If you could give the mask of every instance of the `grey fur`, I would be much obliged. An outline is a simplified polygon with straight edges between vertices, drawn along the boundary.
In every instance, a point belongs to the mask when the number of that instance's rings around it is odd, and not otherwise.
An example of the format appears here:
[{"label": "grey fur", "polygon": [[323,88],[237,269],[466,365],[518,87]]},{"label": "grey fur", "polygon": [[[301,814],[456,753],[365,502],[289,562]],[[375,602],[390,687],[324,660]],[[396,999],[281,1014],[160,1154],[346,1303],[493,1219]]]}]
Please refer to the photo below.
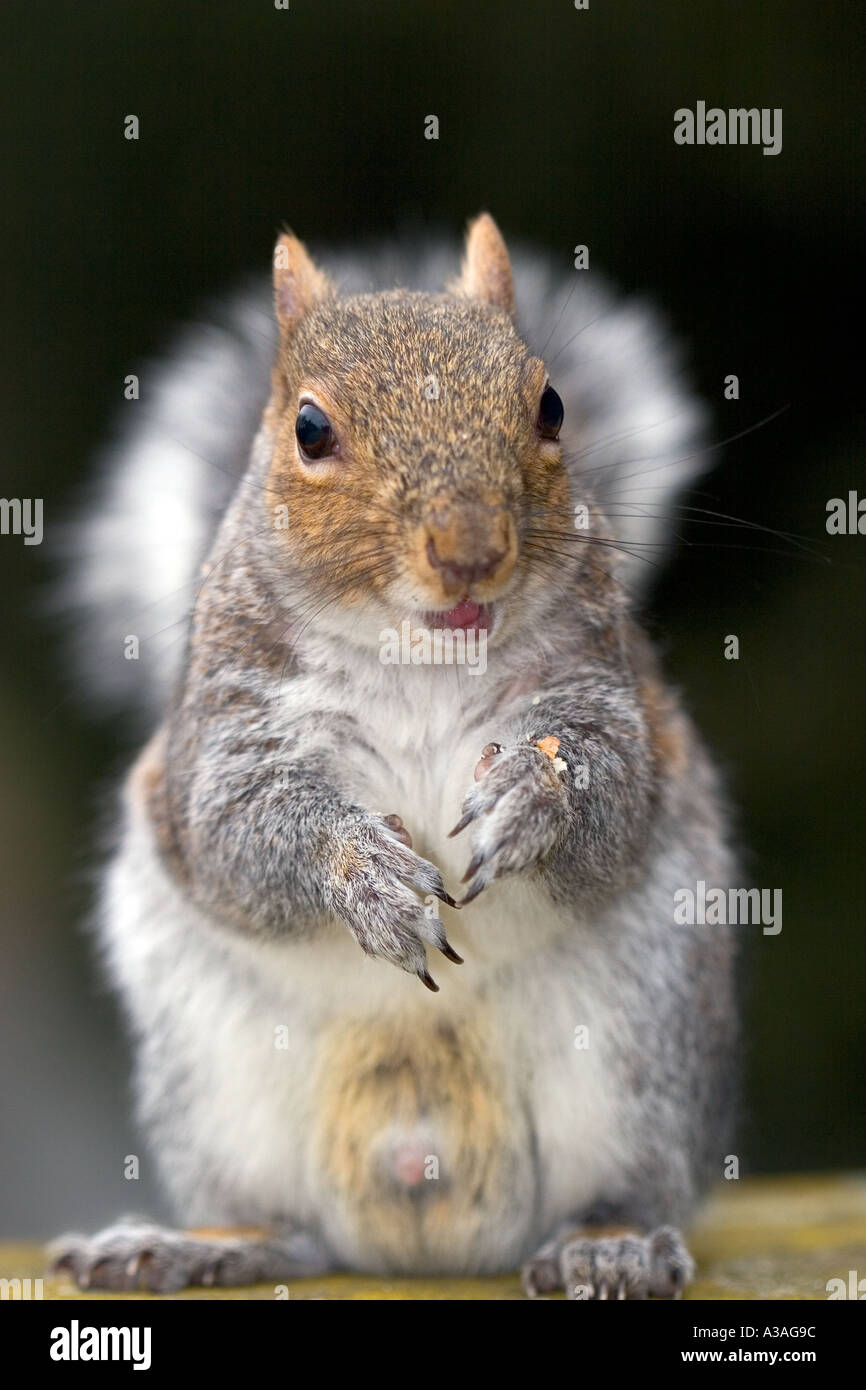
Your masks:
[{"label": "grey fur", "polygon": [[[654,548],[662,542],[661,521],[616,517],[616,499],[632,484],[635,421],[650,400],[666,422],[649,485],[669,500],[695,468],[690,453],[701,413],[676,384],[652,321],[580,281],[564,285],[532,258],[517,257],[518,301],[538,315],[529,338],[564,342],[556,383],[584,430],[571,462],[572,500],[588,505],[592,544],[574,547],[555,576],[540,561],[482,681],[444,668],[388,667],[329,611],[307,619],[322,577],[295,574],[291,594],[281,586],[277,537],[253,523],[272,455],[264,429],[221,520],[202,579],[192,637],[158,745],[127,790],[124,834],[107,878],[102,917],[106,957],[137,1036],[139,1111],[180,1214],[187,1220],[262,1222],[307,1234],[326,1268],[498,1271],[539,1254],[532,1281],[672,1297],[690,1273],[689,1257],[667,1226],[683,1222],[722,1163],[732,1124],[735,1027],[730,929],[699,932],[673,926],[673,892],[700,877],[724,885],[733,879],[722,792],[710,763],[664,682],[630,611],[636,566],[616,574],[599,503],[610,506],[614,534]],[[451,955],[443,925],[418,895],[449,901],[444,884],[469,861],[468,904],[448,922],[468,960],[429,1005],[470,1051],[475,1026],[488,1028],[481,1052],[509,1125],[501,1137],[503,1176],[476,1195],[482,1222],[439,1249],[362,1233],[313,1143],[318,1050],[344,1020],[361,1034],[380,1019],[436,1031],[414,976],[427,977],[427,945]],[[78,1279],[118,1281],[137,1251],[158,1243],[161,1288],[201,1278],[204,1254],[181,1239],[110,1231],[88,1242],[69,1237],[57,1256]],[[223,1272],[270,1279],[292,1264],[284,1249],[253,1242]],[[641,1233],[614,1246],[560,1235],[589,1224],[602,1207]],[[425,1113],[417,1134],[407,1122],[399,1143],[428,1146],[431,1125],[448,1166],[448,1125]],[[267,1045],[270,1028],[288,1019],[293,1051],[277,1068]],[[176,663],[154,663],[147,699],[163,699]],[[595,1049],[582,1060],[570,1046],[573,1026],[586,1023]],[[471,772],[490,740],[502,746],[477,782]],[[116,492],[108,533],[123,534],[123,501]],[[104,599],[133,592],[121,567]],[[363,1136],[376,1153],[394,1150],[389,1134]],[[536,744],[552,733],[560,740],[556,764]],[[633,331],[636,370],[623,355],[623,327]],[[384,818],[404,815],[417,849]],[[424,1229],[420,1201],[408,1226]],[[425,308],[408,302],[406,324]],[[481,315],[474,331],[495,333]]]}]

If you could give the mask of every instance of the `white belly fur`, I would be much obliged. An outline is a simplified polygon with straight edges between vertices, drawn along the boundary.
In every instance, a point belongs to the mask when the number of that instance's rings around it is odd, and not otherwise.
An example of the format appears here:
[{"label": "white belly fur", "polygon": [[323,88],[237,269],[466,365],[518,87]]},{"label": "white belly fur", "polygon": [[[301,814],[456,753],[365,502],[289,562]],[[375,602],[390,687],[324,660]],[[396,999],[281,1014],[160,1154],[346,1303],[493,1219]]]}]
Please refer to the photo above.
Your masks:
[{"label": "white belly fur", "polygon": [[[444,1245],[413,1262],[464,1269],[509,1267],[564,1218],[592,1199],[626,1164],[615,1096],[602,1059],[615,1021],[605,1001],[617,997],[604,952],[574,916],[556,910],[538,884],[516,878],[492,886],[463,913],[443,908],[449,937],[466,961],[457,968],[431,952],[430,966],[442,989],[434,997],[417,980],[382,962],[365,958],[345,928],[334,921],[303,941],[253,942],[209,923],[187,903],[159,863],[144,813],[133,807],[132,825],[109,877],[104,928],[111,966],[135,1022],[162,1061],[139,1068],[140,1108],[184,1222],[255,1220],[279,1216],[323,1226],[342,1261],[364,1267],[392,1264],[394,1251],[363,1232],[334,1187],[314,1140],[323,1094],[336,1078],[321,1072],[323,1038],[335,1038],[343,1066],[354,1036],[367,1037],[372,1025],[384,1036],[422,1037],[449,1023],[459,1039],[468,1029],[496,1081],[494,1098],[518,1147],[517,1174],[491,1195],[480,1231],[454,1222]],[[383,705],[379,746],[388,746],[391,772],[353,789],[372,810],[401,813],[419,852],[440,865],[453,892],[469,857],[468,835],[448,840],[482,744],[498,730],[466,740],[450,715],[437,726],[404,730]],[[424,1118],[423,1139],[448,1167],[448,1139],[433,1114]],[[165,1070],[177,1073],[184,1113],[166,1093]],[[591,1046],[575,1049],[575,1028],[589,1025]],[[279,1029],[287,1030],[288,1048],[276,1046]]]}]

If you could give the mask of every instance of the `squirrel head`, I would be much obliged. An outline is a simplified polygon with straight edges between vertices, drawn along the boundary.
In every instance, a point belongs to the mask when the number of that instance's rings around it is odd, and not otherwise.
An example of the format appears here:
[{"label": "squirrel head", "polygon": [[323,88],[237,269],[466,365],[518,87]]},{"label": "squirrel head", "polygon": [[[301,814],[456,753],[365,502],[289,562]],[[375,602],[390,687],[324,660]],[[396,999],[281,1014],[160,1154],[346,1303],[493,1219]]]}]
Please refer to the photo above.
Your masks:
[{"label": "squirrel head", "polygon": [[271,448],[265,503],[286,519],[274,542],[286,552],[286,571],[324,602],[323,618],[357,640],[375,642],[383,626],[487,629],[494,640],[530,611],[526,597],[551,596],[579,547],[564,545],[552,556],[557,535],[575,540],[569,488],[559,437],[563,409],[542,360],[529,351],[513,325],[514,289],[508,252],[494,221],[485,213],[469,225],[461,276],[440,295],[398,290],[342,297],[293,235],[280,236],[274,254],[275,309],[281,337],[264,427]]}]

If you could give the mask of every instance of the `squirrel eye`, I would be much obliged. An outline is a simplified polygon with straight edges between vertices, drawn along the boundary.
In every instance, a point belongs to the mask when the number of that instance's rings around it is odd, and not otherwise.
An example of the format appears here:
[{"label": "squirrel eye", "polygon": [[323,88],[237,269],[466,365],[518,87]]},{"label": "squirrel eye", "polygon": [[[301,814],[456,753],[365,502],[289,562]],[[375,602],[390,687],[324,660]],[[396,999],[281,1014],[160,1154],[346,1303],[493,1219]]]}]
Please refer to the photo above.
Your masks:
[{"label": "squirrel eye", "polygon": [[543,392],[540,398],[537,427],[543,437],[551,439],[557,438],[563,422],[564,412],[562,400],[556,391],[549,384]]},{"label": "squirrel eye", "polygon": [[296,420],[295,433],[303,457],[310,460],[322,459],[334,452],[335,438],[333,429],[327,417],[319,407],[309,401],[300,407]]}]

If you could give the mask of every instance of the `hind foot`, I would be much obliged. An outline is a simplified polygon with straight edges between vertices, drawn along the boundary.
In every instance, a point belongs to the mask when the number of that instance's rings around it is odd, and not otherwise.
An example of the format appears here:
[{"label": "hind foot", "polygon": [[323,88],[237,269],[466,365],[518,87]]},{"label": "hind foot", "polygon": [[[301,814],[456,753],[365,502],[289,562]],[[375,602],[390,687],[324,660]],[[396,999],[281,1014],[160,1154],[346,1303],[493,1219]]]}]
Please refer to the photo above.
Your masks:
[{"label": "hind foot", "polygon": [[522,1269],[523,1287],[529,1297],[564,1289],[569,1300],[644,1299],[651,1297],[669,1299],[681,1297],[683,1289],[693,1276],[695,1267],[681,1236],[673,1227],[661,1227],[646,1235],[626,1231],[610,1234],[572,1231],[547,1243]]},{"label": "hind foot", "polygon": [[168,1294],[190,1286],[234,1286],[318,1275],[328,1268],[328,1259],[314,1238],[305,1232],[291,1232],[282,1237],[265,1233],[231,1228],[187,1232],[154,1225],[140,1218],[125,1218],[93,1236],[65,1235],[50,1245],[51,1273],[68,1273],[81,1290],[143,1291]]}]

